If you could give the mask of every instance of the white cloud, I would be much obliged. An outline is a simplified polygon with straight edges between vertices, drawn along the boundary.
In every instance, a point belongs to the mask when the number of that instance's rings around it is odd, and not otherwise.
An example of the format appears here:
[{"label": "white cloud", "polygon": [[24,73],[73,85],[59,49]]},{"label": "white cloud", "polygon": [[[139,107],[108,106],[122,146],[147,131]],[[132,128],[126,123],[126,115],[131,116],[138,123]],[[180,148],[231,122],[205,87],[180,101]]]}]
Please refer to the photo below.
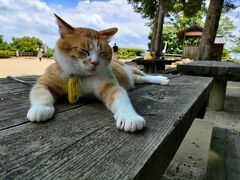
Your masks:
[{"label": "white cloud", "polygon": [[10,41],[12,37],[34,36],[38,37],[48,44],[50,44],[57,39],[57,27],[54,23],[54,19],[53,14],[54,10],[48,7],[46,3],[38,0],[20,0],[16,1],[12,0],[0,0],[0,21],[1,19],[0,27],[1,31],[0,34],[4,35],[4,38],[8,41]]},{"label": "white cloud", "polygon": [[51,7],[41,0],[0,0],[0,26],[1,32],[6,40],[10,41],[12,37],[32,36],[39,37],[51,47],[53,47],[58,37],[58,30],[53,13],[56,13],[72,25],[76,27],[87,27],[100,30],[112,27],[118,27],[119,31],[112,41],[117,43],[121,47],[134,47],[147,48],[149,28],[145,26],[147,21],[141,18],[141,15],[134,12],[132,6],[128,4],[126,0],[111,0],[106,2],[102,1],[80,1],[75,8],[70,9],[66,8],[62,5],[51,6]]}]

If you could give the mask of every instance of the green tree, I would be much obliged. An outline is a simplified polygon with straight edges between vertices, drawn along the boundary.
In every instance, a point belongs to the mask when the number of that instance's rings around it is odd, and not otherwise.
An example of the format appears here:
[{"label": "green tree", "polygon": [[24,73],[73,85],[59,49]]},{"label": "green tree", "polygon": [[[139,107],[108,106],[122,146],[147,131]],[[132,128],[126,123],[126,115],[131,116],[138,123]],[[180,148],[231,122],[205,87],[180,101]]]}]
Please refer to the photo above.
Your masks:
[{"label": "green tree", "polygon": [[10,46],[9,45],[5,40],[4,42],[3,35],[0,35],[0,50],[9,50]]},{"label": "green tree", "polygon": [[237,44],[233,47],[231,48],[231,52],[236,53],[240,55],[240,43]]},{"label": "green tree", "polygon": [[204,0],[157,0],[128,0],[133,6],[136,12],[137,12],[141,13],[143,17],[147,18],[151,21],[149,25],[152,25],[152,31],[151,48],[155,50],[155,54],[157,58],[160,54],[160,48],[161,50],[163,46],[162,43],[162,35],[163,29],[164,17],[167,16],[172,12],[177,13],[181,11],[185,11],[184,12],[187,16],[191,14],[192,15],[196,13],[201,7]]},{"label": "green tree", "polygon": [[239,35],[234,41],[235,47],[234,45],[231,49],[231,52],[235,53],[240,55],[240,30],[238,33]]},{"label": "green tree", "polygon": [[237,7],[234,5],[232,0],[211,0],[209,5],[203,31],[200,44],[197,52],[196,59],[199,60],[211,60],[212,58],[212,53],[214,41],[218,30],[220,17],[222,12],[227,12]]},{"label": "green tree", "polygon": [[184,13],[180,13],[176,14],[173,15],[173,18],[171,18],[171,22],[178,31],[182,30],[191,26],[195,24],[196,24],[202,27],[204,24],[203,17],[206,16],[206,12],[205,8],[203,8],[196,13],[190,17],[184,15]]},{"label": "green tree", "polygon": [[235,27],[232,20],[231,22],[231,19],[227,16],[224,15],[226,14],[223,14],[220,19],[218,30],[217,29],[217,34],[223,35],[227,40],[233,42],[236,37],[235,36],[232,32],[236,29],[236,25]]},{"label": "green tree", "polygon": [[39,46],[43,47],[43,43],[39,38],[33,37],[28,37],[27,36],[20,38],[16,38],[14,37],[12,38],[11,49],[12,50],[16,51],[17,50],[21,52],[32,52],[37,53],[37,48],[39,48]]},{"label": "green tree", "polygon": [[164,25],[163,32],[163,38],[164,46],[167,42],[167,53],[176,54],[181,54],[182,52],[182,41],[180,41],[177,37],[176,33],[178,30],[177,28],[172,25],[166,25],[165,27]]}]

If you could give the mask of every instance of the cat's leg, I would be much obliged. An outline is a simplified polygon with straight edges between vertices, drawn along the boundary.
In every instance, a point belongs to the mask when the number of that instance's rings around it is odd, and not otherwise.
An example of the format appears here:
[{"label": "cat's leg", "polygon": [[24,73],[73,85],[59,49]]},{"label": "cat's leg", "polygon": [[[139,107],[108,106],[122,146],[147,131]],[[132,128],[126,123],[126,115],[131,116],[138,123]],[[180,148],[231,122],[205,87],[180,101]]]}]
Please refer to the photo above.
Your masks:
[{"label": "cat's leg", "polygon": [[95,93],[106,105],[109,109],[113,112],[116,123],[117,128],[128,132],[132,132],[140,130],[142,130],[145,125],[145,121],[144,118],[137,114],[132,105],[125,89],[117,85],[113,85],[113,84],[109,82],[105,82]]},{"label": "cat's leg", "polygon": [[152,75],[142,75],[144,76],[134,74],[134,80],[135,84],[151,83],[155,84],[168,85],[169,83],[169,79],[166,77],[159,75],[154,76]]},{"label": "cat's leg", "polygon": [[169,79],[166,77],[159,75],[154,76],[152,75],[148,75],[146,74],[142,71],[135,67],[131,67],[132,74],[135,84],[154,83],[152,84],[156,84],[167,85],[169,84]]},{"label": "cat's leg", "polygon": [[31,106],[27,114],[27,118],[31,121],[33,122],[37,122],[44,121],[50,119],[53,115],[55,110],[53,105],[54,103],[54,98],[47,86],[40,84],[36,84],[32,89],[30,93],[30,98]]}]

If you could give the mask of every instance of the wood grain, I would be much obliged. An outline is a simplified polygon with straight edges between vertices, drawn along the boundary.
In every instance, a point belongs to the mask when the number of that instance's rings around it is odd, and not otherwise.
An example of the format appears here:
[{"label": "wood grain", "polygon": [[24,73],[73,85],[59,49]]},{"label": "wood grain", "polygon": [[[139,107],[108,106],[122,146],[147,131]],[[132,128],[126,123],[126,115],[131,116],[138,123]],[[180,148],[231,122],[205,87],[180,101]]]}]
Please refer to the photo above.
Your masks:
[{"label": "wood grain", "polygon": [[240,64],[238,63],[233,62],[215,61],[195,61],[185,64],[180,64],[177,66],[177,70],[182,74],[195,75],[209,76],[225,78],[225,80],[233,80],[238,81],[240,78]]},{"label": "wood grain", "polygon": [[[126,133],[116,129],[112,113],[106,109],[102,103],[96,100],[87,100],[75,106],[68,105],[63,101],[56,104],[57,112],[50,121],[42,123],[31,123],[26,120],[25,115],[29,103],[25,95],[20,97],[18,93],[12,95],[12,100],[8,99],[6,103],[11,111],[0,112],[0,117],[4,117],[0,122],[6,122],[8,117],[3,114],[11,113],[11,117],[8,123],[2,123],[0,126],[6,125],[0,132],[0,175],[1,179],[99,179],[144,179],[148,178],[153,179],[160,178],[174,155],[191,124],[201,107],[207,99],[211,83],[213,78],[194,77],[181,76],[171,79],[170,86],[151,85],[141,86],[129,92],[130,97],[137,112],[145,118],[147,122],[147,126],[144,131],[136,133]],[[14,101],[20,105],[11,108],[11,104],[14,105]]]},{"label": "wood grain", "polygon": [[214,127],[213,130],[210,149],[208,164],[206,178],[208,180],[239,180],[240,178],[240,132],[235,130],[226,129],[222,128]]}]

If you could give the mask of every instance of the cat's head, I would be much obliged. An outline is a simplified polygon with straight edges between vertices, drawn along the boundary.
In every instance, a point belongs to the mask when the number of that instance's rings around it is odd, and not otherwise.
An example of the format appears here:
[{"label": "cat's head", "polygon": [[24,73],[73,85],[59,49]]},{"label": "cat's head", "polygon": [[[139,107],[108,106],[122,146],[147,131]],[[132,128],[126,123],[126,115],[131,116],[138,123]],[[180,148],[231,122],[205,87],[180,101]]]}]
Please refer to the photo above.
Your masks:
[{"label": "cat's head", "polygon": [[112,48],[108,45],[109,39],[119,30],[116,28],[112,28],[100,31],[97,31],[92,29],[79,27],[80,28],[75,28],[70,25],[63,20],[55,14],[57,22],[59,29],[60,37],[56,44],[55,53],[55,58],[59,63],[62,67],[65,72],[69,74],[87,75],[91,75],[95,74],[105,68],[107,68],[111,61],[112,55]]}]

